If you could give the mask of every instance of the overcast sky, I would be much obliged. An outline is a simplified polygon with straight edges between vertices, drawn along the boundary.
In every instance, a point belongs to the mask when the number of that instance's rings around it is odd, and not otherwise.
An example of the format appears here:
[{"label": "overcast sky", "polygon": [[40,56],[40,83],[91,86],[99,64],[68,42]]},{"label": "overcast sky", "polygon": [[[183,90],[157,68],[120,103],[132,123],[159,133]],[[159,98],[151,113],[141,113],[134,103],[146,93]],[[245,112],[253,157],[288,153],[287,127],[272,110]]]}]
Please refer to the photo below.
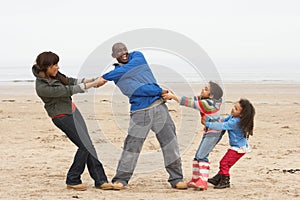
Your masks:
[{"label": "overcast sky", "polygon": [[0,67],[22,66],[27,67],[31,65],[39,53],[46,50],[54,51],[60,55],[62,64],[67,65],[72,65],[79,68],[91,52],[103,42],[114,36],[124,32],[142,28],[160,28],[175,31],[184,35],[198,43],[207,53],[219,68],[235,67],[238,71],[240,66],[258,68],[263,67],[277,69],[284,68],[299,71],[300,63],[300,3],[296,0],[193,0],[180,1],[174,0],[153,0],[149,1],[135,0],[108,0],[104,1],[100,0],[71,1],[63,0],[11,0],[7,1],[1,0],[0,13],[0,56]]}]

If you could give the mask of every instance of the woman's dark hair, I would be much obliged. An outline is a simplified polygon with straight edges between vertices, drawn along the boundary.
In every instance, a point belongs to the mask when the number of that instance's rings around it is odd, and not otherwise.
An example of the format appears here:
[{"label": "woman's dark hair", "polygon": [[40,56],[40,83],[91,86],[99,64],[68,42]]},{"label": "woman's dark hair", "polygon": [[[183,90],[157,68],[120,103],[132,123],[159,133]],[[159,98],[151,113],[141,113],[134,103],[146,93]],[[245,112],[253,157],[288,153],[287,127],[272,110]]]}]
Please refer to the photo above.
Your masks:
[{"label": "woman's dark hair", "polygon": [[243,130],[245,138],[247,138],[248,139],[251,134],[252,137],[253,133],[254,123],[255,109],[252,104],[251,104],[249,100],[245,99],[240,99],[238,103],[239,103],[242,108],[242,110],[240,114],[240,118],[239,127]]},{"label": "woman's dark hair", "polygon": [[223,91],[221,87],[216,83],[211,81],[209,81],[210,89],[210,93],[213,97],[213,99],[217,100],[221,99],[223,95]]},{"label": "woman's dark hair", "polygon": [[[59,60],[59,56],[56,54],[50,51],[48,51],[39,54],[36,59],[36,63],[34,66],[34,67],[38,73],[41,72],[42,72],[46,73],[47,69],[51,66],[57,64],[58,64]],[[63,74],[59,72],[58,72],[56,76],[51,78],[57,79],[58,80],[65,85],[68,85],[69,82],[67,77]]]},{"label": "woman's dark hair", "polygon": [[38,55],[36,59],[36,68],[39,72],[40,71],[46,72],[48,68],[49,67],[58,63],[59,61],[59,56],[56,54],[50,51],[46,52],[44,52]]}]

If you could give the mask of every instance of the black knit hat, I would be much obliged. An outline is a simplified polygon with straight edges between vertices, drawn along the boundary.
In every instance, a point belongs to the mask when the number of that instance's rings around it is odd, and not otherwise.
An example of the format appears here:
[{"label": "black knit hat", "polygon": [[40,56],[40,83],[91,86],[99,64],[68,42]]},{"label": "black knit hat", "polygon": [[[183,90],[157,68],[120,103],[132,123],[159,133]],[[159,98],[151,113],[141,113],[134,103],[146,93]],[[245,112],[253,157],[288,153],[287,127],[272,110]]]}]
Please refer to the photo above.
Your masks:
[{"label": "black knit hat", "polygon": [[210,90],[210,94],[214,97],[212,98],[218,100],[222,98],[223,94],[223,90],[222,89],[217,83],[210,81],[209,80]]}]

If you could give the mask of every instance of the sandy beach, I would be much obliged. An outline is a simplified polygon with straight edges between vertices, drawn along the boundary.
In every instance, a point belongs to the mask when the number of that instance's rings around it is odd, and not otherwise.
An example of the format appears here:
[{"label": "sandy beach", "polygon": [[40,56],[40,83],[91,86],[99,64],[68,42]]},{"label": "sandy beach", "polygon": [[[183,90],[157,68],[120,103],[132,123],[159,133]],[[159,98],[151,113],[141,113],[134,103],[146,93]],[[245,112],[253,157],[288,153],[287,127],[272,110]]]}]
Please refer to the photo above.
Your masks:
[{"label": "sandy beach", "polygon": [[[229,113],[233,104],[241,97],[249,99],[254,104],[256,111],[254,136],[249,138],[253,151],[245,155],[231,170],[231,188],[220,190],[213,189],[212,185],[205,191],[196,191],[192,189],[179,191],[171,188],[167,181],[168,175],[164,168],[159,146],[153,133],[150,133],[144,145],[135,173],[126,189],[119,191],[105,191],[95,188],[86,168],[82,178],[83,182],[88,185],[88,190],[80,192],[66,189],[65,180],[67,171],[72,161],[76,148],[59,129],[54,126],[44,109],[41,101],[35,93],[33,83],[20,84],[14,83],[0,85],[0,125],[1,129],[0,138],[0,170],[1,176],[0,199],[127,199],[222,199],[252,199],[293,200],[300,199],[300,163],[300,141],[299,137],[300,127],[300,84],[264,83],[224,84],[225,100],[223,107],[223,117]],[[109,181],[114,175],[128,126],[129,114],[128,100],[112,85],[107,85],[102,88],[94,89],[87,94],[79,94],[74,97],[74,101],[86,120],[90,134],[96,148],[98,156],[104,165]],[[176,124],[179,143],[182,156],[182,164],[185,182],[191,177],[191,162],[201,139],[202,135],[198,111],[178,106],[175,102],[171,101],[167,103],[173,119]],[[228,138],[226,134],[210,155],[211,168],[210,175],[213,176],[218,170],[219,161],[225,153],[228,147]],[[176,94],[185,94],[186,90],[178,85],[169,86]],[[191,87],[197,95],[203,85],[194,83]]]}]

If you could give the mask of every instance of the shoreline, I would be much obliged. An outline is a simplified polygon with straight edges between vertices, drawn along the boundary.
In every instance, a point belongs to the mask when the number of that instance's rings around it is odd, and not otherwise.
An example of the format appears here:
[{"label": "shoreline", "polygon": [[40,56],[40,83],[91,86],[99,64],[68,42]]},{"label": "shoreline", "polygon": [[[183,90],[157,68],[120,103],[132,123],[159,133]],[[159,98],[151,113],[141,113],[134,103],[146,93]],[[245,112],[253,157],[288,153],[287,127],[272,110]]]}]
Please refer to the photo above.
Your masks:
[{"label": "shoreline", "polygon": [[[280,94],[298,94],[300,90],[300,82],[274,81],[251,81],[247,82],[243,81],[244,82],[223,82],[221,85],[223,86],[224,94],[231,96],[230,94],[233,92],[233,94],[238,94],[234,91],[239,90],[239,86],[240,87],[245,89],[239,91],[241,95],[250,94],[268,94],[276,92]],[[4,81],[0,81],[0,95],[36,95],[34,87],[35,87],[35,83],[32,79],[31,81],[10,81],[8,82]],[[203,83],[191,82],[187,83],[179,82],[168,82],[164,83],[157,83],[163,88],[169,89],[174,92],[178,95],[197,95],[198,93],[205,84],[203,81]],[[99,95],[110,95],[121,94],[113,82],[109,82],[102,87],[90,90],[86,95],[96,94]],[[261,88],[261,90],[258,89]]]},{"label": "shoreline", "polygon": [[[221,80],[223,84],[227,84],[242,83],[278,83],[289,84],[293,83],[300,84],[300,77],[299,80],[276,80],[278,79],[270,80],[234,80]],[[23,80],[21,79],[17,79],[15,80],[0,80],[0,84],[10,84],[17,83],[31,83],[35,81],[35,79],[27,79]],[[199,83],[200,82],[194,81],[188,81],[188,83],[195,84]],[[169,81],[171,82],[162,82],[165,83],[183,83],[181,82],[173,82]]]},{"label": "shoreline", "polygon": [[[287,82],[258,82],[239,82],[223,83],[224,99],[224,103],[229,102],[235,101],[243,97],[248,98],[254,102],[260,103],[265,102],[280,103],[277,98],[278,96],[291,95],[285,102],[291,102],[296,104],[300,104],[299,99],[300,101],[300,82],[295,83]],[[10,97],[15,96],[19,97],[20,96],[33,96],[38,99],[40,98],[36,95],[35,88],[35,84],[33,80],[29,82],[6,82],[0,81],[0,94],[2,98],[7,99]],[[172,91],[178,96],[182,95],[187,96],[194,95],[198,95],[201,89],[205,84],[192,82],[185,85],[179,82],[175,83],[170,83],[160,84],[162,88],[170,89]],[[105,96],[111,98],[116,95],[117,96],[121,96],[121,98],[127,102],[127,98],[122,94],[112,82],[108,82],[107,84],[102,87],[89,90],[87,93],[83,93],[77,94],[75,98],[82,99],[86,96],[90,98],[89,96]]]}]

